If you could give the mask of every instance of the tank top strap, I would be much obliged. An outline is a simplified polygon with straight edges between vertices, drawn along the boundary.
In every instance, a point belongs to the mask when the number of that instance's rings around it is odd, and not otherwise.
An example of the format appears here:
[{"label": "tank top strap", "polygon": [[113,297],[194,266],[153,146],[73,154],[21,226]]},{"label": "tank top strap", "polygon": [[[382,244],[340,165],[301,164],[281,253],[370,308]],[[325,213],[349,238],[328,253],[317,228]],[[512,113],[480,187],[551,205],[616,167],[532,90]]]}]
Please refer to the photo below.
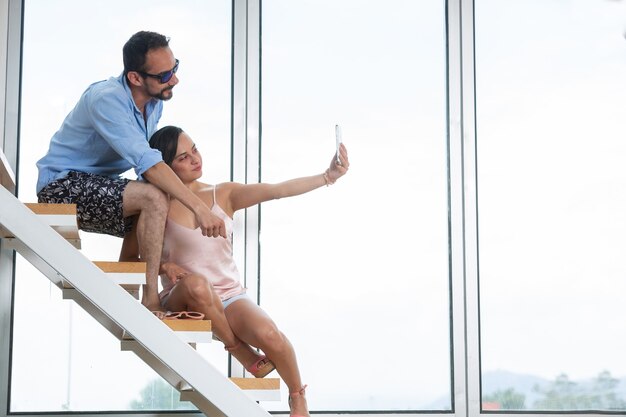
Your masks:
[{"label": "tank top strap", "polygon": [[213,188],[213,205],[214,207],[217,203],[216,196],[216,192],[217,184],[215,184]]}]

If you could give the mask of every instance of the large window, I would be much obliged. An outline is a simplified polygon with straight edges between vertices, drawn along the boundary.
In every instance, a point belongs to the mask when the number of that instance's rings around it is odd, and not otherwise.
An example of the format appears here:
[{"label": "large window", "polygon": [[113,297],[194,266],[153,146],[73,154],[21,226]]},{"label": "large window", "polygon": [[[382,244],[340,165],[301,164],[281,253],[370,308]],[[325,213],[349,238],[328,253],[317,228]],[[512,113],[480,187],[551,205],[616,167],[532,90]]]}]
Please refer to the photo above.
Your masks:
[{"label": "large window", "polygon": [[335,185],[300,197],[263,204],[261,214],[261,305],[273,316],[295,346],[312,411],[375,410],[451,410],[451,364],[447,203],[445,13],[442,1],[271,1],[262,2],[262,180],[272,182],[305,175],[320,174],[328,167],[335,148],[335,123],[340,125],[351,160],[350,172]]},{"label": "large window", "polygon": [[[179,84],[174,91],[174,98],[166,104],[160,125],[173,124],[180,126],[192,136],[200,148],[208,155],[204,180],[209,183],[227,181],[230,173],[230,112],[231,2],[227,0],[206,2],[190,1],[137,1],[25,0],[21,127],[20,200],[35,201],[36,161],[45,154],[51,137],[87,86],[93,82],[122,73],[122,46],[131,35],[140,30],[154,30],[172,38],[169,46],[180,61]],[[10,404],[12,412],[61,411],[104,411],[117,410],[191,408],[190,403],[178,403],[178,392],[162,380],[134,354],[120,351],[119,342],[73,302],[61,300],[61,292],[19,256],[16,271],[15,306]],[[81,233],[83,252],[91,260],[116,260],[122,240],[101,235]],[[220,345],[198,346],[211,362],[227,371],[226,355]]]},{"label": "large window", "polygon": [[569,411],[574,410],[626,410],[626,335],[624,331],[626,280],[626,239],[626,173],[623,168],[626,157],[626,82],[626,42],[623,35],[626,3],[617,1],[552,0],[520,1],[481,0],[476,2],[476,47],[479,241],[480,267],[482,398],[484,409]]},{"label": "large window", "polygon": [[[21,201],[35,201],[36,162],[46,151],[50,138],[89,83],[122,73],[122,45],[137,30],[155,30],[171,37],[171,47],[181,64],[174,98],[166,103],[161,125],[177,124],[190,133],[205,155],[205,182],[212,183],[243,177],[272,182],[324,172],[334,152],[336,123],[340,125],[351,160],[351,171],[336,184],[302,196],[267,203],[236,218],[235,254],[251,290],[295,346],[311,411],[322,413],[398,414],[437,413],[476,417],[483,411],[525,413],[626,412],[626,338],[624,334],[626,275],[626,174],[622,166],[626,156],[626,75],[625,1],[545,0],[301,0],[137,1],[24,0],[19,179]],[[192,408],[133,353],[121,352],[118,341],[17,255],[11,351],[1,358],[0,372],[10,367],[10,413],[117,412]],[[83,253],[92,260],[117,260],[121,240],[83,232]],[[198,346],[207,359],[228,374],[228,360],[220,343]],[[284,413],[288,408],[283,383],[283,402],[265,402],[263,408]],[[9,329],[9,307],[2,307],[2,329]],[[0,118],[13,120],[18,109],[10,107]],[[13,72],[13,55],[4,65]],[[9,150],[17,139],[6,136]]]}]

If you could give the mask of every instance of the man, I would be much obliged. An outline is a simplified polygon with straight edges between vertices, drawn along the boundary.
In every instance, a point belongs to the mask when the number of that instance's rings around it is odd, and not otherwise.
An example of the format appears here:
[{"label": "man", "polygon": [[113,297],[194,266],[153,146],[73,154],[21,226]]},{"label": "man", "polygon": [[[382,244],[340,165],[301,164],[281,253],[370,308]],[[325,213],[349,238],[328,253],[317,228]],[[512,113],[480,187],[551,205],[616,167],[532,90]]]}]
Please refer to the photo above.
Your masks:
[{"label": "man", "polygon": [[[195,214],[196,220],[204,235],[212,237],[225,236],[224,222],[211,213],[210,209],[186,187],[162,160],[160,152],[150,148],[148,140],[156,128],[162,113],[164,100],[169,100],[178,81],[176,74],[179,63],[169,47],[169,39],[157,33],[142,31],[133,35],[123,47],[124,71],[122,75],[92,84],[83,94],[52,139],[47,154],[36,163],[39,170],[37,189],[39,203],[76,203],[79,228],[86,231],[108,234],[124,238],[123,246],[137,246],[142,261],[147,263],[146,282],[142,298],[142,304],[152,311],[162,311],[158,295],[158,276],[166,216],[169,208],[169,195],[179,200]],[[136,181],[120,178],[120,174],[131,168],[146,181]]]}]

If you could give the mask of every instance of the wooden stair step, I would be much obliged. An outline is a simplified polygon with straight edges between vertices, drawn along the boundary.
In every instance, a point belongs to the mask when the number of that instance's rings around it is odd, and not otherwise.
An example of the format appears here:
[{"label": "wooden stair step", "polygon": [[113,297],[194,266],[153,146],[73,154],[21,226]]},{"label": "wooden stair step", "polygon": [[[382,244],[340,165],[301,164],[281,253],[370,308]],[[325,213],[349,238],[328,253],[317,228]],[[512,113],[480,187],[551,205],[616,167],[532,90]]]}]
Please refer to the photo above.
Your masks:
[{"label": "wooden stair step", "polygon": [[[74,246],[80,250],[81,245],[76,216],[76,204],[59,204],[37,203],[25,203],[26,207],[36,214],[47,224]],[[2,228],[0,237],[7,238],[14,238],[7,230]]]},{"label": "wooden stair step", "polygon": [[241,378],[231,377],[229,379],[243,390],[280,390],[280,378]]},{"label": "wooden stair step", "polygon": [[[134,297],[134,298],[139,299],[140,286],[146,283],[146,262],[121,262],[99,261],[92,262],[97,266],[114,282],[122,287]],[[63,290],[73,289],[72,284],[64,280],[63,285]]]},{"label": "wooden stair step", "polygon": [[[257,401],[280,401],[280,378],[238,378],[232,377],[228,379],[235,384],[254,400]],[[195,392],[192,387],[185,383],[182,383],[178,388],[181,393],[180,400],[183,401],[190,401],[194,399]]]},{"label": "wooden stair step", "polygon": [[[163,319],[162,322],[175,332],[177,336],[187,343],[210,343],[212,340],[212,329],[210,320],[171,319]],[[127,340],[132,340],[133,336],[125,332],[122,339]]]}]

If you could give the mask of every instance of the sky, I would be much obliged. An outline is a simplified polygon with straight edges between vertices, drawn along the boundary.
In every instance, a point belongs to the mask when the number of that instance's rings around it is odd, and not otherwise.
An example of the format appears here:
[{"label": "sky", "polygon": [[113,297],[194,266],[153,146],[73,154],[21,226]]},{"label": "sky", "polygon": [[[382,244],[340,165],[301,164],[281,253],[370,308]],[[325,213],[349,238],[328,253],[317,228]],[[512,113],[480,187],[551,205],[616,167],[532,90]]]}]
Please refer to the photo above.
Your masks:
[{"label": "sky", "polygon": [[477,109],[481,311],[483,366],[488,369],[514,369],[548,377],[566,372],[571,378],[591,378],[606,369],[619,378],[626,375],[626,365],[619,358],[626,345],[621,319],[626,312],[621,295],[626,290],[624,254],[626,225],[622,214],[626,205],[626,176],[622,167],[626,144],[623,139],[626,132],[623,73],[626,68],[626,3],[619,1],[555,1],[501,2],[484,0],[476,3]]},{"label": "sky", "polygon": [[[335,185],[300,197],[263,204],[261,227],[261,304],[295,345],[312,410],[426,409],[450,398],[450,374],[445,33],[443,1],[303,1],[263,1],[262,112],[262,180],[271,182],[324,172],[333,154],[335,125],[340,123],[351,160],[351,171]],[[624,174],[619,165],[624,156],[624,72],[626,68],[625,7],[622,1],[538,0],[520,2],[476,0],[477,153],[482,371],[500,369],[552,378],[563,372],[574,378],[589,378],[606,369],[616,376],[626,376],[622,353],[626,347],[623,328],[624,260]],[[35,163],[45,152],[50,138],[89,83],[121,73],[121,46],[136,30],[151,29],[172,37],[171,47],[181,64],[174,98],[166,104],[161,125],[176,124],[188,131],[204,155],[206,183],[229,180],[230,144],[230,1],[141,2],[57,0],[27,0],[22,95],[20,199],[34,201]],[[22,261],[18,268],[12,411],[56,410],[65,404],[74,410],[124,409],[155,375],[130,353],[120,353],[116,341]],[[84,254],[94,260],[116,260],[120,240],[82,233]],[[208,360],[226,370],[226,357],[220,345],[201,347]],[[26,324],[36,318],[50,335],[32,334]],[[50,372],[34,382],[27,371],[34,364]],[[263,404],[269,409],[285,409],[285,402]],[[119,384],[119,374],[133,375]]]}]

